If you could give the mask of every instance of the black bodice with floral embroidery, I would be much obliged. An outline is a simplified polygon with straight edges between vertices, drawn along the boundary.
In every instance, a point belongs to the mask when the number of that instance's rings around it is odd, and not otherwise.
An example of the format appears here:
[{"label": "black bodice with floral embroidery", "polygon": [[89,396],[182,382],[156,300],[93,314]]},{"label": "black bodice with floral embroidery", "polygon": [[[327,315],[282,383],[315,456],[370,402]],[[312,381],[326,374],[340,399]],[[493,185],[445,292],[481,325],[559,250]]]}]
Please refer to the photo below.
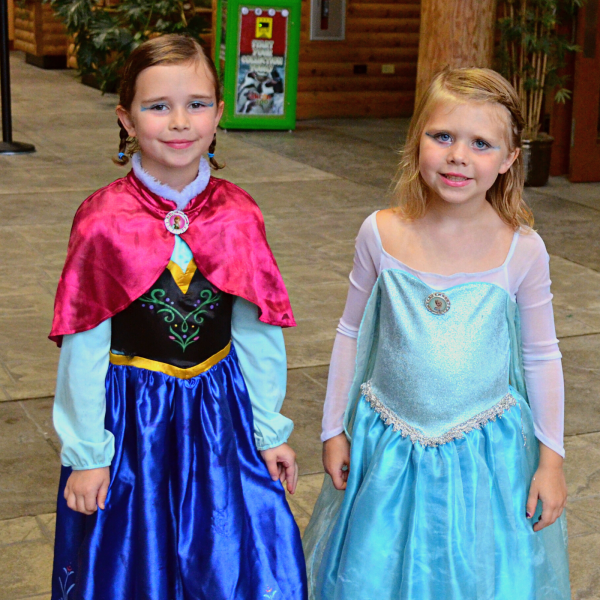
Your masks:
[{"label": "black bodice with floral embroidery", "polygon": [[217,289],[203,276],[192,261],[184,274],[172,261],[149,291],[112,318],[112,332],[111,347],[113,352],[131,357],[136,356],[162,362],[181,368],[189,368],[201,363],[223,349],[231,339],[232,296]]}]

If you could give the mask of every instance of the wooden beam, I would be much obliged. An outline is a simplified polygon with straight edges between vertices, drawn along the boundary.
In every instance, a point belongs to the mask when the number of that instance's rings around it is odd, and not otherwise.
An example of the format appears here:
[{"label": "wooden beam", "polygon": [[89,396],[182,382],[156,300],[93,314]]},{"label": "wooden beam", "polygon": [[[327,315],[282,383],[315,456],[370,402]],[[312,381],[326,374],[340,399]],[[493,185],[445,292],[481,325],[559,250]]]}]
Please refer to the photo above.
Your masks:
[{"label": "wooden beam", "polygon": [[491,67],[492,63],[496,13],[496,0],[421,0],[421,18],[416,96],[416,102],[418,102],[434,75],[446,66],[455,67]]}]

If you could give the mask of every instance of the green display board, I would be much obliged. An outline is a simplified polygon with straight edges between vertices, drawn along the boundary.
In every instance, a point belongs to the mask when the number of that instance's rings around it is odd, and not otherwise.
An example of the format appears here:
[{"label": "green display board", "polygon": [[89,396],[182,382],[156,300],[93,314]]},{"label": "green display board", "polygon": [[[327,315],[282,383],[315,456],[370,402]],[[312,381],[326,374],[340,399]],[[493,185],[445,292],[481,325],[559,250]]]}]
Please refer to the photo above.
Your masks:
[{"label": "green display board", "polygon": [[220,124],[222,128],[241,129],[277,129],[288,130],[295,129],[301,0],[269,0],[265,2],[243,2],[239,0],[218,0],[215,46],[215,62],[223,83],[225,108]]}]

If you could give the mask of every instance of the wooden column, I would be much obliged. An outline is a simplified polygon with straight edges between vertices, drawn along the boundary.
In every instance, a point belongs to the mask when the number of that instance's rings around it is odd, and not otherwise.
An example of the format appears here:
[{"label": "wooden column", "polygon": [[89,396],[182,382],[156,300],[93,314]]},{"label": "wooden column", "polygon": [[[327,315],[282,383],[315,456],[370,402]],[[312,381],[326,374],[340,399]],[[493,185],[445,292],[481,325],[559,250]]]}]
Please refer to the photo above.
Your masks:
[{"label": "wooden column", "polygon": [[496,15],[496,0],[422,0],[416,94],[417,103],[435,74],[446,66],[457,67],[491,67],[493,56]]},{"label": "wooden column", "polygon": [[15,35],[14,28],[14,0],[8,0],[7,7],[8,5],[8,21],[9,37],[9,41],[11,46],[11,50],[14,42],[14,33]]}]

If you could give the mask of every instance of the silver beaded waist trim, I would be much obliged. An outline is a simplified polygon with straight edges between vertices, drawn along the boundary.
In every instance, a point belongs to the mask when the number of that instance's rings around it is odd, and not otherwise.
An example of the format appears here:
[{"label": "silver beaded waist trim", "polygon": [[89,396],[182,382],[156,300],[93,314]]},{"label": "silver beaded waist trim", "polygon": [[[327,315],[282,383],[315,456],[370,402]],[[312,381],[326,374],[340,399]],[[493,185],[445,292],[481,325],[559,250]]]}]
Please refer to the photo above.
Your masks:
[{"label": "silver beaded waist trim", "polygon": [[403,437],[409,437],[413,444],[419,442],[422,446],[436,447],[454,440],[464,438],[464,435],[476,429],[480,429],[490,421],[494,421],[499,418],[508,410],[517,404],[516,400],[509,392],[496,404],[490,408],[453,427],[442,435],[433,437],[427,436],[420,430],[410,425],[379,400],[371,388],[371,381],[361,384],[361,391],[365,399],[380,417],[386,425],[392,425],[395,432],[400,432]]}]

